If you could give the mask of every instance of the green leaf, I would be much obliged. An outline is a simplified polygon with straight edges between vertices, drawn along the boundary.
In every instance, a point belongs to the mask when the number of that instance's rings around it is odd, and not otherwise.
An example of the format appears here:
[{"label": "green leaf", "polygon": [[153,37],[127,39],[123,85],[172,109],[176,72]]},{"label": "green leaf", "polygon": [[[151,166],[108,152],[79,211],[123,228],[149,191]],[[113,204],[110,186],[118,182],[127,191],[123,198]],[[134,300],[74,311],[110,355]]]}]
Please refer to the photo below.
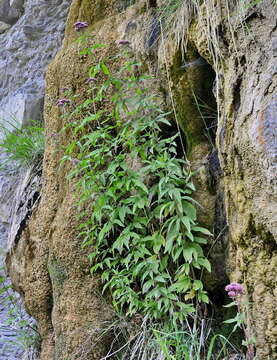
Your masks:
[{"label": "green leaf", "polygon": [[191,285],[191,281],[189,277],[187,276],[183,276],[182,278],[178,279],[178,281],[170,287],[171,289],[171,287],[176,289],[176,291],[184,293],[185,292],[189,289],[190,289]]},{"label": "green leaf", "polygon": [[167,281],[165,278],[160,275],[154,278],[154,280],[158,282],[166,283]]},{"label": "green leaf", "polygon": [[208,229],[201,227],[197,226],[193,226],[192,229],[194,232],[200,232],[204,234],[209,236],[213,236],[213,235]]},{"label": "green leaf", "polygon": [[198,297],[199,301],[203,302],[208,304],[209,303],[209,299],[205,292],[200,292],[199,294],[198,292]]},{"label": "green leaf", "polygon": [[165,238],[161,235],[157,233],[158,234],[153,235],[153,250],[155,254],[158,254],[160,251],[161,247],[165,245]]},{"label": "green leaf", "polygon": [[142,289],[142,293],[144,293],[148,292],[149,289],[153,286],[154,286],[154,280],[150,280],[148,281],[144,284]]},{"label": "green leaf", "polygon": [[196,210],[195,206],[188,202],[183,200],[182,203],[183,208],[187,216],[194,221],[196,220]]},{"label": "green leaf", "polygon": [[207,239],[199,237],[194,237],[194,241],[200,244],[207,244],[208,243]]},{"label": "green leaf", "polygon": [[226,305],[223,305],[223,307],[229,308],[230,307],[237,306],[236,302],[232,302]]},{"label": "green leaf", "polygon": [[198,280],[194,280],[193,285],[193,289],[196,290],[203,289],[203,285],[202,281]]},{"label": "green leaf", "polygon": [[237,322],[237,318],[231,318],[233,319],[229,319],[222,322],[228,324]]},{"label": "green leaf", "polygon": [[203,258],[198,258],[198,263],[205,268],[207,268],[205,269],[209,272],[211,272],[211,265],[209,261],[207,260],[209,259]]},{"label": "green leaf", "polygon": [[109,233],[110,229],[111,231],[112,225],[109,221],[109,223],[106,223],[101,230],[98,237],[100,242],[101,241],[102,241],[107,233]]},{"label": "green leaf", "polygon": [[180,220],[175,218],[173,218],[168,228],[166,239],[165,249],[165,253],[169,252],[170,253],[172,251],[173,243],[176,238],[179,234],[180,224]]},{"label": "green leaf", "polygon": [[183,255],[186,261],[190,263],[191,263],[194,250],[192,247],[187,247],[183,249]]},{"label": "green leaf", "polygon": [[101,68],[104,74],[106,75],[110,75],[110,73],[107,67],[104,63],[101,63]]},{"label": "green leaf", "polygon": [[190,233],[191,229],[191,227],[190,218],[186,216],[183,216],[181,219],[181,221],[186,228],[189,233]]}]

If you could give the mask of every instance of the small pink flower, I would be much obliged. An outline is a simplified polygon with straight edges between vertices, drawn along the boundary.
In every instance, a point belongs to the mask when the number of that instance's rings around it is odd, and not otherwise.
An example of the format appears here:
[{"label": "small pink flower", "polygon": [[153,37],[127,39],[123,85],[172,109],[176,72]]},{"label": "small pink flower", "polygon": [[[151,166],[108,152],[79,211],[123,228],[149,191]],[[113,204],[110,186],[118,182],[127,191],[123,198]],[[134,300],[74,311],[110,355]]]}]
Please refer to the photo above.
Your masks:
[{"label": "small pink flower", "polygon": [[64,98],[63,99],[59,99],[56,104],[57,106],[61,107],[67,105],[71,103],[71,100]]},{"label": "small pink flower", "polygon": [[83,22],[79,21],[75,23],[74,22],[74,26],[73,24],[75,30],[78,31],[87,27],[88,27],[88,23],[87,22]]},{"label": "small pink flower", "polygon": [[244,290],[242,285],[238,283],[231,283],[225,287],[225,291],[229,292],[228,293],[228,296],[233,297],[237,297],[235,296],[242,295],[244,292]]}]

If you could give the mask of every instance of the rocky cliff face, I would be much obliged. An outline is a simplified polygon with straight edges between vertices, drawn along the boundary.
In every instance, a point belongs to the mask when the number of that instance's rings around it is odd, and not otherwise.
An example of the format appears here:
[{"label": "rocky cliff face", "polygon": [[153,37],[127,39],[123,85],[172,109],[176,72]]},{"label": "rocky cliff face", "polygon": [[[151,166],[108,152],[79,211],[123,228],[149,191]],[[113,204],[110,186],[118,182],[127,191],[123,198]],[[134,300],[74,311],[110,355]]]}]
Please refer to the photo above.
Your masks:
[{"label": "rocky cliff face", "polygon": [[[37,319],[43,340],[41,359],[100,359],[106,350],[105,341],[92,347],[96,332],[104,321],[112,317],[109,306],[101,297],[99,280],[89,275],[86,254],[80,247],[76,232],[76,209],[73,196],[73,184],[66,180],[70,165],[60,165],[62,149],[70,140],[70,135],[51,136],[60,132],[66,121],[60,117],[61,113],[55,105],[57,100],[63,97],[63,89],[68,88],[82,99],[86,97],[87,68],[91,61],[85,56],[79,57],[80,44],[73,41],[80,35],[72,29],[75,21],[87,21],[90,25],[87,31],[94,35],[94,42],[109,44],[102,55],[116,52],[115,40],[122,39],[128,40],[132,49],[143,61],[146,68],[157,78],[152,87],[164,94],[164,107],[171,107],[169,89],[174,95],[177,114],[187,139],[185,143],[192,166],[200,170],[196,182],[198,189],[198,199],[207,211],[200,212],[201,220],[215,229],[217,241],[211,253],[214,269],[213,276],[206,280],[208,288],[219,298],[223,287],[227,281],[226,270],[230,279],[244,284],[249,302],[250,326],[257,339],[257,359],[274,359],[276,351],[276,316],[274,307],[276,295],[276,187],[274,171],[276,167],[276,100],[276,24],[274,6],[271,1],[265,0],[250,8],[238,9],[235,2],[215,2],[209,0],[199,10],[193,22],[188,22],[187,51],[183,59],[170,31],[160,36],[162,30],[157,24],[155,9],[160,3],[153,1],[101,1],[73,0],[71,7],[62,49],[48,68],[44,116],[47,134],[43,171],[43,184],[40,203],[8,260],[9,269],[14,283],[24,296],[27,309]],[[199,115],[193,94],[214,108],[216,100],[219,111],[219,119],[212,119],[207,125]],[[208,140],[206,130],[211,127],[217,127],[215,136],[211,132]]]},{"label": "rocky cliff face", "polygon": [[[0,46],[1,50],[0,59],[0,125],[9,128],[11,123],[18,126],[30,120],[43,120],[44,79],[46,67],[60,48],[64,32],[65,22],[70,1],[64,0],[43,1],[31,0],[0,0]],[[26,182],[29,171],[23,171],[19,174],[13,172],[13,165],[10,163],[10,171],[0,171],[0,267],[3,267],[3,257],[8,247],[8,238],[15,240],[16,234],[30,209],[26,197],[26,190],[30,186]],[[21,357],[22,350],[17,354],[7,350],[9,347],[8,340],[14,339],[15,334],[12,329],[6,334],[1,333],[0,348],[0,359],[11,359]],[[6,317],[7,309],[1,305],[0,315],[1,323]],[[5,160],[5,154],[1,153],[0,158],[1,165]],[[22,213],[22,203],[25,209]],[[11,233],[12,223],[14,228]],[[3,299],[1,294],[1,304]]]},{"label": "rocky cliff face", "polygon": [[36,120],[42,118],[42,114],[44,91],[44,76],[46,67],[53,58],[60,47],[63,36],[67,12],[70,1],[54,0],[50,2],[37,0],[15,1],[3,0],[0,4],[0,20],[4,29],[6,27],[5,31],[0,31],[0,43],[1,49],[0,69],[1,73],[0,88],[0,119],[11,121],[14,117],[21,124],[23,120],[30,119]]}]

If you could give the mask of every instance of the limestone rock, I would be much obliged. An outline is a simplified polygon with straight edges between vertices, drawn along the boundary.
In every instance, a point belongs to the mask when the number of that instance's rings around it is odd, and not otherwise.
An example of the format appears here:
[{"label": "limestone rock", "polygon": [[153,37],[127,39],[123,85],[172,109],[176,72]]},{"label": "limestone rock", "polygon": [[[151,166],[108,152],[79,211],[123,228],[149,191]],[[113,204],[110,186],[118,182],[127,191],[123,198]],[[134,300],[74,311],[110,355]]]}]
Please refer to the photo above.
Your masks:
[{"label": "limestone rock", "polygon": [[[44,99],[44,76],[46,67],[59,49],[61,44],[67,12],[70,0],[45,2],[34,0],[25,0],[25,11],[23,15],[24,0],[0,0],[0,47],[1,51],[0,64],[0,126],[9,127],[9,122],[16,122],[20,125],[27,119],[41,119]],[[12,214],[14,213],[14,230],[24,220],[19,213],[15,213],[16,208],[22,208],[21,204],[16,207],[15,196],[25,176],[12,175],[8,172],[0,172],[0,267],[2,268],[5,255],[8,245],[8,239],[12,222]],[[15,333],[11,330],[8,334],[0,332],[0,359],[13,359],[23,358],[22,352],[8,350],[7,340],[11,337],[15,340]],[[1,306],[0,317],[0,323],[8,310]],[[25,203],[25,210],[29,207],[25,191],[21,200]],[[1,153],[0,158],[1,165],[5,160],[5,155]],[[10,164],[11,172],[14,165]]]},{"label": "limestone rock", "polygon": [[1,0],[0,3],[0,20],[12,25],[13,24],[17,21],[21,14],[19,10],[10,6],[9,0]]},{"label": "limestone rock", "polygon": [[3,33],[11,27],[12,26],[2,21],[0,21],[0,34],[1,34]]},{"label": "limestone rock", "polygon": [[[8,120],[15,119],[18,123],[22,123],[26,119],[40,119],[42,114],[44,91],[44,75],[47,64],[52,60],[60,47],[65,25],[65,20],[70,2],[70,0],[43,2],[36,0],[26,0],[24,3],[24,13],[17,23],[13,25],[12,31],[6,34],[0,35],[0,45],[1,49],[0,70],[1,75],[0,82],[0,123],[4,119]],[[1,5],[5,14],[10,3],[6,1],[0,3],[0,18],[4,14],[1,10]],[[18,6],[23,2],[17,1],[12,4]],[[17,11],[13,7],[13,11]]]},{"label": "limestone rock", "polygon": [[[277,290],[276,277],[277,245],[277,199],[276,176],[277,142],[276,137],[277,115],[277,104],[276,100],[277,84],[276,71],[277,67],[276,46],[275,10],[272,2],[266,0],[247,12],[244,19],[245,25],[258,41],[252,42],[251,35],[245,36],[244,27],[237,26],[235,43],[231,40],[232,36],[228,31],[224,35],[227,40],[221,50],[224,61],[224,68],[220,69],[222,76],[219,100],[220,114],[217,133],[217,145],[223,176],[223,183],[227,221],[229,228],[229,251],[227,265],[228,272],[232,281],[244,283],[250,304],[248,305],[249,317],[248,321],[257,340],[257,359],[273,359],[277,350],[276,331],[277,323],[275,294]],[[194,40],[200,54],[205,54],[207,45],[201,41],[201,32],[200,27],[195,34]]]},{"label": "limestone rock", "polygon": [[9,3],[11,8],[20,9],[22,8],[25,0],[10,0],[10,2]]},{"label": "limestone rock", "polygon": [[[239,24],[232,24],[236,36],[225,23],[229,16],[219,17],[222,1],[215,1],[216,11],[211,12],[216,18],[214,23],[224,31],[225,38],[218,40],[224,65],[220,67],[216,83],[220,91],[218,98],[219,116],[216,135],[216,147],[221,166],[210,166],[218,191],[211,193],[207,169],[211,160],[209,143],[203,131],[205,127],[192,104],[191,89],[196,90],[198,81],[205,80],[205,93],[213,91],[211,67],[217,68],[210,51],[211,45],[207,40],[203,22],[192,21],[189,37],[189,63],[200,56],[210,65],[183,67],[179,53],[169,37],[166,43],[166,60],[162,46],[158,51],[158,60],[145,39],[149,38],[145,24],[154,24],[152,13],[143,0],[139,0],[132,6],[119,6],[117,1],[96,0],[93,5],[87,0],[73,0],[71,8],[63,46],[48,69],[46,90],[45,119],[48,134],[57,133],[66,124],[55,104],[62,94],[62,88],[71,87],[83,100],[86,95],[85,80],[90,59],[78,57],[79,45],[75,41],[79,35],[72,29],[75,21],[87,21],[91,26],[87,29],[95,35],[94,42],[109,44],[100,54],[104,57],[116,53],[115,39],[127,39],[132,49],[139,54],[147,68],[160,78],[153,86],[158,91],[163,88],[165,106],[170,106],[165,67],[167,60],[174,80],[171,85],[174,92],[180,95],[177,110],[182,116],[182,104],[186,104],[184,128],[193,141],[190,158],[199,171],[196,183],[200,189],[197,200],[209,211],[201,213],[201,219],[210,225],[214,224],[216,237],[211,249],[215,263],[213,279],[208,279],[210,290],[218,287],[218,278],[223,291],[223,283],[227,281],[225,270],[226,266],[230,280],[243,283],[249,300],[249,324],[257,339],[257,359],[273,359],[277,350],[275,305],[276,289],[276,174],[276,140],[274,133],[276,126],[276,43],[275,12],[269,0],[260,1],[243,19],[247,25],[248,32]],[[61,135],[57,142],[47,136],[41,203],[32,216],[8,260],[14,283],[25,296],[26,307],[37,318],[42,338],[42,360],[55,358],[62,359],[71,356],[76,357],[85,349],[87,358],[98,360],[104,354],[106,342],[101,343],[95,352],[92,347],[94,331],[112,317],[109,307],[100,295],[100,283],[97,277],[90,278],[86,252],[81,250],[76,231],[76,207],[74,201],[72,184],[65,180],[70,169],[69,165],[60,166],[61,150],[70,140],[70,136]],[[35,105],[43,95],[43,73],[36,63],[45,64],[51,59],[41,58],[46,53],[54,54],[60,41],[49,35],[60,25],[49,26],[49,18],[54,18],[58,12],[56,8],[47,6],[38,21],[35,6],[31,9],[30,0],[25,3],[29,21],[24,22],[16,36],[4,40],[5,55],[0,67],[3,73],[7,62],[7,73],[1,81],[5,90],[15,69],[8,65],[11,58],[18,58],[18,71],[11,92],[3,91],[2,109],[8,114],[12,111],[22,114],[27,107],[30,116],[38,111]],[[26,105],[27,98],[35,106],[35,111]],[[45,26],[50,30],[45,36],[41,34]],[[165,68],[157,70],[157,59]],[[39,55],[34,51],[39,46]],[[62,2],[57,2],[57,6],[63,6]],[[252,34],[259,40],[254,42]]]}]

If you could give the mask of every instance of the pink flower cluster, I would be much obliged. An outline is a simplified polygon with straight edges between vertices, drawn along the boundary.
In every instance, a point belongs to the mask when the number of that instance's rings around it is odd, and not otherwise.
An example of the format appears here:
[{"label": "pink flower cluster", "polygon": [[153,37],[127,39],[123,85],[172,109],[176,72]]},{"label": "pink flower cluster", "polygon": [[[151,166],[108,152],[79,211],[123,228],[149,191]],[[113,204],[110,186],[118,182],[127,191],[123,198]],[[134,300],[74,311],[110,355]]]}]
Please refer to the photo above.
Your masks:
[{"label": "pink flower cluster", "polygon": [[74,22],[74,26],[73,24],[75,30],[78,31],[84,28],[88,27],[88,23],[87,22],[83,22],[79,21],[75,23]]},{"label": "pink flower cluster", "polygon": [[59,99],[56,104],[57,106],[61,107],[65,105],[67,105],[71,103],[71,100],[63,98],[64,99]]},{"label": "pink flower cluster", "polygon": [[244,292],[243,286],[241,284],[237,283],[231,283],[225,287],[225,291],[227,291],[229,297],[234,298],[238,296],[243,294]]}]

